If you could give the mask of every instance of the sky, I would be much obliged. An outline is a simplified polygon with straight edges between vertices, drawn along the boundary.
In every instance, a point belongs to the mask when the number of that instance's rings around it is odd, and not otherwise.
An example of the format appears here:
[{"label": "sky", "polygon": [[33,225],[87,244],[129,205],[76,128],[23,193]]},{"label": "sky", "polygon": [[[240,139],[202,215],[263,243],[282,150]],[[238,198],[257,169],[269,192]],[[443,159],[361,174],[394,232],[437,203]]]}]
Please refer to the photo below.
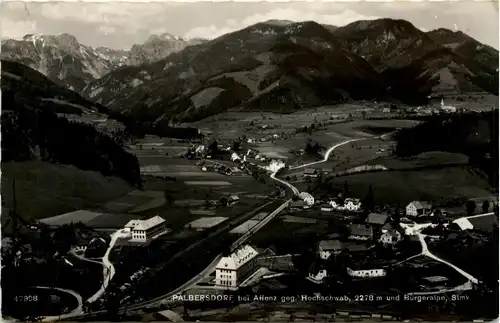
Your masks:
[{"label": "sky", "polygon": [[453,30],[461,30],[479,41],[498,49],[499,45],[499,22],[498,3],[487,1],[477,2],[473,1],[413,2],[404,1],[384,2],[340,2],[333,0],[326,2],[301,1],[291,2],[139,2],[19,2],[5,0],[1,3],[0,14],[0,33],[2,37],[19,38],[27,34],[53,34],[65,32],[75,35],[81,43],[95,47],[102,46],[118,49],[129,49],[133,44],[142,43],[152,34],[169,33],[176,36],[190,37],[214,38],[226,33],[238,30],[255,23],[273,19],[279,19],[295,21],[314,21],[339,26],[358,20],[382,18],[406,19],[424,31],[443,27]]}]

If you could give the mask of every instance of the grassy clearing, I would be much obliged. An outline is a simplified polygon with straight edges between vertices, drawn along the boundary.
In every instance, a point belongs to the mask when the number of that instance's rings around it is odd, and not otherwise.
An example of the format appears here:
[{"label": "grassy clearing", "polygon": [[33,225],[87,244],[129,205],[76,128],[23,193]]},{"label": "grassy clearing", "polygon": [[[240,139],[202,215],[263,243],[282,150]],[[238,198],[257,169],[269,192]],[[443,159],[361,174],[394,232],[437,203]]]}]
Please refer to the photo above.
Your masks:
[{"label": "grassy clearing", "polygon": [[[16,180],[16,189],[17,205],[19,213],[26,220],[49,217],[79,209],[94,208],[98,207],[104,202],[124,195],[134,189],[124,181],[113,177],[105,177],[99,173],[91,171],[84,171],[72,166],[58,165],[37,161],[17,162],[2,163],[2,194],[3,200],[2,211],[6,212],[8,208],[12,208],[12,180]],[[8,218],[3,216],[2,224]]]},{"label": "grassy clearing", "polygon": [[468,171],[467,167],[461,167],[457,166],[440,169],[421,170],[413,171],[388,171],[376,173],[370,173],[358,174],[336,178],[329,179],[330,191],[342,191],[345,180],[348,182],[350,194],[356,197],[363,198],[366,194],[370,184],[373,189],[376,201],[381,204],[387,203],[388,204],[400,203],[406,205],[409,201],[416,200],[422,200],[437,201],[454,198],[462,196],[471,197],[482,197],[490,194],[490,187],[486,180]]},{"label": "grassy clearing", "polygon": [[380,157],[369,162],[366,164],[379,164],[392,169],[403,169],[417,167],[433,167],[441,165],[460,164],[467,164],[469,159],[465,154],[442,152],[437,151],[435,152],[427,152],[406,158],[399,158],[394,156]]},{"label": "grassy clearing", "polygon": [[200,186],[228,186],[232,185],[230,182],[226,181],[185,181],[186,186],[187,185]]}]

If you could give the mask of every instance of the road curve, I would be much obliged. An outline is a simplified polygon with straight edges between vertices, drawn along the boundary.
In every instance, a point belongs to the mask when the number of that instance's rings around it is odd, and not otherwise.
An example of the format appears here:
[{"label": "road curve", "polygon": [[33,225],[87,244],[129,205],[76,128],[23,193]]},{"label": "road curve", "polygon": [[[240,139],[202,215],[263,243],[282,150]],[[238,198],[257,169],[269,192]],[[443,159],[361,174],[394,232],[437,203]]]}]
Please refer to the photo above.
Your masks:
[{"label": "road curve", "polygon": [[357,138],[344,141],[335,145],[331,147],[327,150],[323,159],[323,160],[313,162],[294,167],[291,167],[290,170],[298,169],[326,162],[329,158],[332,152],[337,148],[352,142],[370,139],[376,138],[374,137],[370,137],[368,138]]},{"label": "road curve", "polygon": [[41,289],[52,289],[56,290],[70,294],[76,298],[78,302],[78,306],[75,309],[68,313],[59,315],[57,316],[48,316],[43,318],[42,320],[43,322],[47,322],[59,320],[73,317],[82,313],[83,313],[83,301],[81,295],[76,292],[72,290],[62,288],[54,287],[37,286],[34,288]]}]

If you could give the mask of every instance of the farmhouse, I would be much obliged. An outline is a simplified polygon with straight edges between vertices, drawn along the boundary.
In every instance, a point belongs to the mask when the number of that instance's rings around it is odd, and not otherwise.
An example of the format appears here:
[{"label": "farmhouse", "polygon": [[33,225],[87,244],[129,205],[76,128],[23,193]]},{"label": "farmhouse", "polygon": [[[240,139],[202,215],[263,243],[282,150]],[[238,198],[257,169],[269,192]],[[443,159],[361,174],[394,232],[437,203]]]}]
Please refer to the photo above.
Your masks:
[{"label": "farmhouse", "polygon": [[368,225],[358,224],[353,224],[349,227],[350,233],[350,234],[348,238],[351,240],[371,240],[373,237],[373,231],[372,227]]},{"label": "farmhouse", "polygon": [[132,237],[131,241],[138,242],[148,242],[155,237],[167,231],[166,225],[166,221],[161,217],[157,215],[147,220],[131,220],[125,225],[125,229],[131,232]]},{"label": "farmhouse", "polygon": [[485,233],[489,233],[493,232],[498,224],[498,220],[494,214],[488,215],[481,215],[468,217],[464,217],[454,220],[450,226],[450,228],[456,227],[460,230],[476,230]]},{"label": "farmhouse", "polygon": [[325,260],[329,259],[332,254],[335,255],[339,254],[342,250],[343,249],[343,245],[341,241],[337,240],[321,240],[318,246],[318,251],[320,258]]},{"label": "farmhouse", "polygon": [[241,199],[236,195],[231,195],[233,196],[229,196],[228,201],[228,202],[230,205],[235,203],[239,201]]},{"label": "farmhouse", "polygon": [[365,221],[365,223],[366,223],[370,225],[381,227],[387,222],[388,218],[389,217],[385,214],[374,213],[370,213]]},{"label": "farmhouse", "polygon": [[419,201],[413,201],[407,205],[406,208],[406,215],[411,216],[421,216],[426,215],[431,212],[432,206],[429,204],[425,202]]},{"label": "farmhouse", "polygon": [[359,211],[361,207],[361,203],[359,199],[353,198],[346,198],[344,202],[344,208],[349,211]]},{"label": "farmhouse", "polygon": [[254,273],[256,266],[256,258],[258,253],[254,248],[249,245],[245,245],[229,255],[222,258],[217,265],[216,268],[215,284],[221,288],[226,289],[237,289],[240,284],[249,276]]},{"label": "farmhouse", "polygon": [[386,270],[377,266],[352,265],[349,267],[347,267],[347,274],[352,277],[361,278],[371,278],[382,277],[386,276]]},{"label": "farmhouse", "polygon": [[314,178],[318,176],[316,169],[310,168],[306,168],[303,173],[303,177],[305,177]]},{"label": "farmhouse", "polygon": [[315,204],[315,200],[313,196],[310,194],[306,192],[302,192],[300,193],[299,194],[299,198],[303,200],[306,208],[314,205]]},{"label": "farmhouse", "polygon": [[386,245],[394,245],[402,239],[402,235],[401,234],[398,230],[392,229],[387,231],[382,234],[379,241],[383,244]]},{"label": "farmhouse", "polygon": [[307,279],[314,283],[319,284],[323,283],[324,280],[327,276],[327,271],[324,265],[321,261],[317,261],[319,262],[315,262],[310,266],[309,271],[309,273]]}]

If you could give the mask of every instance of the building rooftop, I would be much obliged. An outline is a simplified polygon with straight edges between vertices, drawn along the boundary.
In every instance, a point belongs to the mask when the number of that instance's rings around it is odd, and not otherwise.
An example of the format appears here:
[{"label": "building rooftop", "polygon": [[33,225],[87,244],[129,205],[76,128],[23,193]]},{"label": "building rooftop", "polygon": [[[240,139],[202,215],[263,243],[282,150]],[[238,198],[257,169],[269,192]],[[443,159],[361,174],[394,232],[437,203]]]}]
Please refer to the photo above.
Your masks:
[{"label": "building rooftop", "polygon": [[324,250],[338,250],[343,249],[344,246],[343,245],[341,241],[337,240],[321,240],[318,247]]},{"label": "building rooftop", "polygon": [[370,213],[367,218],[365,222],[369,224],[382,225],[383,225],[387,222],[388,216],[385,214],[374,213]]},{"label": "building rooftop", "polygon": [[353,224],[349,227],[351,235],[360,236],[372,236],[373,234],[373,230],[371,226],[362,224]]},{"label": "building rooftop", "polygon": [[470,230],[474,229],[485,232],[492,232],[497,224],[498,226],[498,221],[495,215],[491,214],[492,215],[484,215],[468,217],[464,217],[457,219],[452,222],[458,225],[461,230]]},{"label": "building rooftop", "polygon": [[125,226],[125,228],[130,228],[133,230],[141,230],[146,231],[156,226],[165,222],[165,220],[161,217],[157,215],[147,220],[132,220],[128,222]]},{"label": "building rooftop", "polygon": [[306,168],[303,173],[304,174],[308,174],[312,175],[316,174],[316,169],[310,168]]},{"label": "building rooftop", "polygon": [[219,262],[216,267],[217,269],[232,270],[236,270],[252,259],[258,255],[257,251],[249,245],[246,245],[235,251],[228,256],[222,258]]},{"label": "building rooftop", "polygon": [[325,270],[326,268],[324,262],[320,261],[314,261],[309,268],[309,273],[312,274],[316,275],[318,274],[320,270]]},{"label": "building rooftop", "polygon": [[429,203],[421,201],[413,201],[409,204],[414,204],[417,209],[430,209],[433,207]]},{"label": "building rooftop", "polygon": [[291,201],[289,205],[291,207],[302,207],[304,206],[304,202],[303,200],[300,200],[296,201]]}]

